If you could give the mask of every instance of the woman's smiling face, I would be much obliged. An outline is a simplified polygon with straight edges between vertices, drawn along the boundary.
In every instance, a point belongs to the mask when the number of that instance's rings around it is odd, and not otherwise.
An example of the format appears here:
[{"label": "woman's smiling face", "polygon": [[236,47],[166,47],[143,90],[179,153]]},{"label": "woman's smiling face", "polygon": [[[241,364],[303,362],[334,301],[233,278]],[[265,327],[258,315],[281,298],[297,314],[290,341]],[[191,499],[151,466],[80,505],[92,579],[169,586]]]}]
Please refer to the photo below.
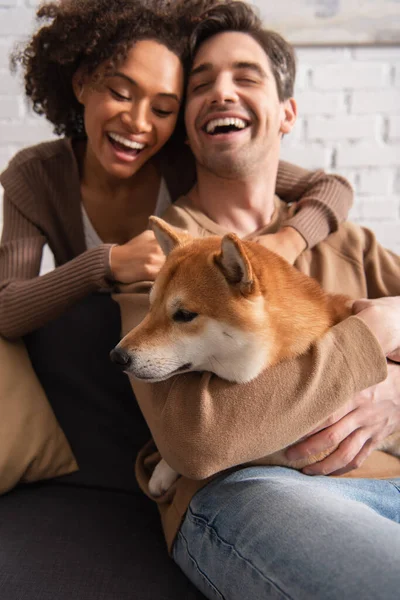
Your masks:
[{"label": "woman's smiling face", "polygon": [[165,46],[153,40],[142,40],[133,45],[122,65],[111,71],[104,64],[99,68],[91,79],[78,84],[78,75],[74,82],[75,94],[84,107],[84,120],[88,141],[87,148],[88,158],[113,178],[124,179],[131,177],[167,142],[174,130],[182,101],[184,80],[183,67],[179,58]]}]

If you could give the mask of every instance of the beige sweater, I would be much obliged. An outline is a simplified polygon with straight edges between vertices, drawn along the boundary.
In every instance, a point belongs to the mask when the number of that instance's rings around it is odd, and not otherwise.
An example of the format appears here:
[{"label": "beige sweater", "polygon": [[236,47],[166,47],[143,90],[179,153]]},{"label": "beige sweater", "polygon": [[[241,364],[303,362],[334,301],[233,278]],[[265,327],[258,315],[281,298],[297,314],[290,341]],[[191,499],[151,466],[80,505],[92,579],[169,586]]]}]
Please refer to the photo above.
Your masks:
[{"label": "beige sweater", "polygon": [[[174,469],[183,475],[167,494],[158,501],[169,549],[192,496],[208,479],[223,470],[262,459],[268,465],[268,455],[293,443],[316,427],[357,392],[383,380],[386,375],[386,361],[375,338],[361,320],[355,316],[336,326],[304,356],[284,362],[263,372],[258,378],[245,385],[227,382],[208,372],[183,374],[160,383],[150,384],[131,380],[137,398],[160,453]],[[373,233],[346,222],[325,241],[302,254],[296,265],[301,271],[317,278],[327,291],[346,293],[354,298],[400,295],[400,258],[379,246]],[[227,233],[224,229],[190,206],[188,198],[182,198],[163,215],[170,223],[198,236]],[[147,309],[146,285],[141,284],[118,296],[125,333],[140,321]],[[394,457],[377,454],[380,461],[377,471],[375,460],[369,461],[372,470],[362,470],[362,475],[378,477],[400,475],[400,461]],[[141,453],[137,465],[137,475],[142,488],[146,493],[151,468],[159,457],[153,454],[154,446],[150,445]],[[273,220],[263,232],[275,232],[289,216],[287,205],[278,201]]]}]

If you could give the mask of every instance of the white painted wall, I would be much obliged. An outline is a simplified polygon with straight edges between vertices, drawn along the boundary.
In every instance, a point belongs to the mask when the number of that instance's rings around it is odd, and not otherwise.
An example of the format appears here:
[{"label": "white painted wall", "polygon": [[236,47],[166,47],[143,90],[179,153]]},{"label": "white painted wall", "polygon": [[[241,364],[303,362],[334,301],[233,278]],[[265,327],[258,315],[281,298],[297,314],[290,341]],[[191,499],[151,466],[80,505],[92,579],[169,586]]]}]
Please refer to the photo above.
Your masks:
[{"label": "white painted wall", "polygon": [[[351,213],[351,219],[373,229],[384,246],[400,253],[400,46],[359,47],[302,47],[297,49],[298,61],[298,77],[295,94],[299,105],[299,120],[293,133],[284,140],[283,158],[312,169],[321,168],[348,176],[356,191],[356,201]],[[37,0],[0,0],[0,171],[5,167],[9,158],[20,148],[52,137],[51,129],[45,121],[28,112],[22,96],[20,84],[8,71],[8,55],[16,40],[30,33]]]}]

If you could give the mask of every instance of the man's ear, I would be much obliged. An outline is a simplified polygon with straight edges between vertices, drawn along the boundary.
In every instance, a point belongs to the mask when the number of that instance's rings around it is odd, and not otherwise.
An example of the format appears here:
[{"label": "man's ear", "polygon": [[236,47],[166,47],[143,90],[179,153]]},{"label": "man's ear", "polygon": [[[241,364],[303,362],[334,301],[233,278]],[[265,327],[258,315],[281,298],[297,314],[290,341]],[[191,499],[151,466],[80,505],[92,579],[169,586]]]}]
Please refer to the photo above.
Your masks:
[{"label": "man's ear", "polygon": [[282,108],[283,113],[282,117],[280,129],[280,133],[285,134],[290,133],[296,121],[297,117],[297,104],[293,97],[283,101]]},{"label": "man's ear", "polygon": [[183,232],[179,232],[162,219],[154,216],[149,216],[149,223],[162,250],[166,256],[176,247],[184,245],[193,239],[188,233]]},{"label": "man's ear", "polygon": [[222,238],[220,254],[216,255],[214,259],[216,264],[221,270],[227,280],[230,284],[239,286],[241,292],[244,294],[253,292],[254,282],[252,268],[244,247],[237,235],[233,233],[229,233]]}]

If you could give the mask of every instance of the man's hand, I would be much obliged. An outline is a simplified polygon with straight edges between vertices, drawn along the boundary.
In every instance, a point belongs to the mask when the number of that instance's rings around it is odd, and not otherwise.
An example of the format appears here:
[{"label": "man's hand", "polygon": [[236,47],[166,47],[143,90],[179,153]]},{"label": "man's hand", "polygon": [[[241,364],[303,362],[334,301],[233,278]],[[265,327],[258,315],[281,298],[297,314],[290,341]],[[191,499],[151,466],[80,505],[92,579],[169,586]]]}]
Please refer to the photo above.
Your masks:
[{"label": "man's hand", "polygon": [[122,245],[117,245],[111,248],[110,259],[110,266],[115,280],[121,283],[127,284],[140,281],[154,281],[158,273],[165,261],[165,256],[160,247],[155,237],[154,233],[149,229]]},{"label": "man's hand", "polygon": [[313,432],[311,436],[288,449],[286,455],[288,459],[293,460],[311,456],[338,446],[330,455],[321,461],[303,469],[304,474],[317,475],[340,475],[359,467],[373,450],[377,448],[384,439],[396,431],[400,431],[400,365],[393,363],[388,363],[388,376],[384,381],[355,395],[353,399],[328,419],[317,432]]},{"label": "man's hand", "polygon": [[307,245],[305,240],[299,232],[293,228],[288,226],[283,228],[276,233],[263,235],[256,238],[251,241],[256,241],[265,247],[286,259],[290,264],[294,264],[299,255],[303,252]]},{"label": "man's hand", "polygon": [[377,338],[385,355],[393,361],[400,362],[400,296],[395,297],[388,297],[371,300],[363,299],[355,301],[353,305],[353,314],[357,314],[358,318],[362,319],[368,326]]}]

